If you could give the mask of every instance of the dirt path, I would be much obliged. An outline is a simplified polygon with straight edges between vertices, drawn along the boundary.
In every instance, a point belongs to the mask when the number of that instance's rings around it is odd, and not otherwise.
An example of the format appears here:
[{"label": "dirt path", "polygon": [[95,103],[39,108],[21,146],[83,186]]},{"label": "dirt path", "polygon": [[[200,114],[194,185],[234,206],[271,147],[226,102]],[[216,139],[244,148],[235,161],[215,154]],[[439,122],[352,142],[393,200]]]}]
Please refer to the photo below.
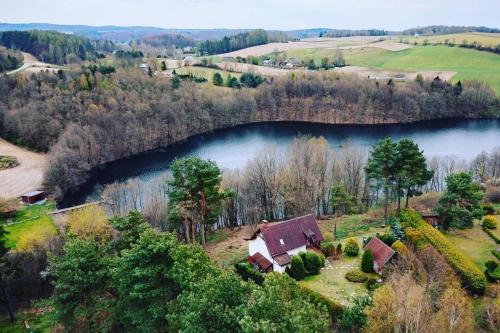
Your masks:
[{"label": "dirt path", "polygon": [[16,146],[0,138],[0,155],[4,155],[13,156],[17,158],[20,164],[18,167],[13,168],[0,171],[0,197],[7,198],[15,198],[27,192],[39,189],[41,188],[43,181],[43,177],[47,161],[46,155],[32,152]]},{"label": "dirt path", "polygon": [[23,58],[23,65],[19,68],[6,73],[8,75],[12,75],[26,71],[30,73],[33,72],[38,72],[47,70],[54,71],[65,68],[62,66],[54,65],[42,62],[32,55],[26,52],[22,52]]}]

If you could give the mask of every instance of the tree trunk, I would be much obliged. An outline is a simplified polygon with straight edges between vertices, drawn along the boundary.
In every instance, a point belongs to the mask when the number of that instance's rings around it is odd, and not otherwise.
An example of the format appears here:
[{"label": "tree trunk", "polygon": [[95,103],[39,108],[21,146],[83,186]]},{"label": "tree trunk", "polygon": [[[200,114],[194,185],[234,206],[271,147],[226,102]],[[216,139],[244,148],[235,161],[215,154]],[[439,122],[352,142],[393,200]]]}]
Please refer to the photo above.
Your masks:
[{"label": "tree trunk", "polygon": [[397,190],[397,209],[398,213],[400,212],[401,208],[401,186],[399,182],[398,181]]},{"label": "tree trunk", "polygon": [[386,221],[388,216],[388,212],[389,194],[389,189],[387,185],[385,185],[384,190],[384,220]]},{"label": "tree trunk", "polygon": [[200,223],[200,229],[201,235],[202,247],[205,248],[206,241],[205,240],[205,225],[202,223]]},{"label": "tree trunk", "polygon": [[187,211],[185,207],[184,208],[184,230],[187,244],[188,243],[190,242],[189,231],[189,227],[187,215]]},{"label": "tree trunk", "polygon": [[410,189],[408,186],[407,192],[405,206],[405,208],[408,208],[409,203],[409,199]]},{"label": "tree trunk", "polygon": [[3,299],[7,310],[9,315],[10,321],[13,322],[16,320],[15,314],[11,306],[9,297],[8,295],[3,281],[0,281],[0,287]]}]

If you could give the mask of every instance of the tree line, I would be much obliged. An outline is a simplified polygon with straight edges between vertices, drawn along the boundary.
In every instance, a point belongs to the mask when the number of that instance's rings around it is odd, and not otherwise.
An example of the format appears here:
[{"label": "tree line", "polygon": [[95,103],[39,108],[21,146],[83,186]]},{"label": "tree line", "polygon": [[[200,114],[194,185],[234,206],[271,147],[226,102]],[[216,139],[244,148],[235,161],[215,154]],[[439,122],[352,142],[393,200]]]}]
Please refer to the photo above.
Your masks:
[{"label": "tree line", "polygon": [[9,76],[0,78],[0,115],[2,136],[10,140],[50,154],[50,161],[46,181],[59,197],[81,184],[90,176],[89,172],[99,165],[155,148],[167,146],[197,134],[248,123],[271,121],[304,121],[330,123],[364,123],[368,124],[408,122],[450,117],[489,117],[498,115],[498,100],[490,88],[478,82],[466,82],[455,86],[437,79],[396,85],[333,73],[308,75],[302,74],[268,80],[256,88],[230,89],[210,88],[191,82],[152,77],[135,68],[117,68],[114,73],[107,74],[83,68],[77,71],[67,71],[56,73],[41,73],[30,76]]},{"label": "tree line", "polygon": [[433,25],[435,26],[430,26],[414,28],[405,30],[401,33],[404,35],[412,35],[417,34],[424,35],[428,35],[455,34],[467,32],[475,32],[496,33],[500,32],[500,29],[495,28],[491,28],[480,26],[455,26]]},{"label": "tree line", "polygon": [[0,45],[13,49],[18,49],[25,52],[31,53],[42,61],[54,64],[63,64],[74,63],[86,60],[94,60],[99,56],[99,52],[109,52],[113,51],[114,47],[113,43],[109,41],[98,41],[90,40],[86,38],[52,31],[42,31],[33,30],[29,31],[10,31],[0,32]]},{"label": "tree line", "polygon": [[5,47],[0,47],[0,73],[6,71],[8,71],[13,70],[22,66],[23,62],[23,57],[21,53],[15,50],[4,48]]},{"label": "tree line", "polygon": [[285,34],[277,32],[268,32],[262,29],[259,29],[248,32],[241,33],[231,36],[226,36],[220,40],[207,40],[198,44],[197,47],[197,51],[200,56],[226,53],[258,45],[266,44],[272,42],[284,42],[288,40],[288,38]]}]

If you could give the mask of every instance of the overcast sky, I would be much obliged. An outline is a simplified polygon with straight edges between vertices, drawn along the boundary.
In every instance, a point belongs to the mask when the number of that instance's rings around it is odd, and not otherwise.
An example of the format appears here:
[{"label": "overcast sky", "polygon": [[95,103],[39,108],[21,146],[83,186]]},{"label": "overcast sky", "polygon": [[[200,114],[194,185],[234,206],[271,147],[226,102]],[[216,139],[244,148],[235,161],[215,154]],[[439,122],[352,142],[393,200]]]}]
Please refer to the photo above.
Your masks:
[{"label": "overcast sky", "polygon": [[134,25],[170,28],[258,28],[290,30],[317,27],[358,29],[363,28],[378,28],[390,30],[399,30],[412,27],[436,24],[453,25],[480,25],[500,28],[500,0],[271,0],[80,0],[0,0],[0,21],[11,23],[43,23],[129,26]]}]

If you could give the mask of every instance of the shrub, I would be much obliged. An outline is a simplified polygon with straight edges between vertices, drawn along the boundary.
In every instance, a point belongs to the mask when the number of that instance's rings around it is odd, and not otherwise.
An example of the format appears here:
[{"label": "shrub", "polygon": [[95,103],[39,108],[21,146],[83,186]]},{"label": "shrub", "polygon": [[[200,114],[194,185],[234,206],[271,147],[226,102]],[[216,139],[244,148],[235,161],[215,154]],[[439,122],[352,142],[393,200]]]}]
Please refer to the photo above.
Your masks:
[{"label": "shrub", "polygon": [[428,245],[428,243],[425,237],[422,232],[412,227],[407,227],[404,231],[407,239],[418,248],[421,249]]},{"label": "shrub", "polygon": [[366,281],[367,281],[368,278],[366,274],[360,270],[358,269],[351,269],[353,270],[349,270],[346,274],[345,277],[348,281],[356,283],[362,283]]},{"label": "shrub", "polygon": [[336,254],[337,256],[341,256],[342,254],[342,245],[343,244],[339,243],[336,248]]},{"label": "shrub", "polygon": [[386,245],[391,246],[396,240],[396,238],[394,234],[392,233],[388,233],[381,235],[377,235],[379,239],[385,243]]},{"label": "shrub", "polygon": [[482,210],[483,210],[484,214],[490,215],[494,215],[495,213],[495,209],[493,205],[491,204],[485,204],[481,206]]},{"label": "shrub", "polygon": [[289,270],[288,274],[293,278],[298,281],[302,280],[304,279],[306,275],[306,271],[304,265],[304,263],[300,255],[294,255],[296,256],[292,256],[290,269]]},{"label": "shrub", "polygon": [[[430,244],[441,254],[460,276],[465,286],[475,293],[483,294],[486,284],[486,279],[483,273],[471,260],[456,248],[442,233],[431,226],[421,219],[415,219],[415,214],[419,214],[418,213],[406,210],[400,215],[402,220],[401,223],[404,225],[411,226],[421,233]],[[407,230],[412,231],[412,230],[408,228],[404,230]]]},{"label": "shrub", "polygon": [[378,279],[376,278],[368,278],[368,280],[366,282],[366,286],[369,291],[373,291],[382,285],[382,283],[378,282]]},{"label": "shrub", "polygon": [[487,268],[485,272],[486,276],[492,281],[495,282],[500,280],[500,269],[499,264],[495,261],[491,260],[485,263],[486,268]]},{"label": "shrub", "polygon": [[323,265],[324,261],[321,260],[320,255],[312,251],[308,251],[305,255],[305,258],[304,265],[306,269],[309,274],[316,275],[320,273],[320,270]]},{"label": "shrub", "polygon": [[485,216],[482,222],[482,224],[483,228],[492,229],[496,229],[497,227],[497,219],[492,215],[489,215]]},{"label": "shrub", "polygon": [[366,273],[370,273],[374,272],[373,263],[374,265],[374,259],[373,254],[371,250],[368,250],[363,253],[361,263],[361,270]]},{"label": "shrub", "polygon": [[488,270],[493,271],[499,266],[497,262],[492,260],[490,260],[486,262],[485,265],[487,269]]},{"label": "shrub", "polygon": [[398,253],[398,254],[403,255],[407,253],[408,253],[408,249],[405,244],[401,241],[398,240],[392,244],[391,248]]},{"label": "shrub", "polygon": [[354,257],[358,255],[359,251],[359,246],[357,240],[353,238],[349,238],[346,243],[344,250],[344,253],[348,256]]},{"label": "shrub", "polygon": [[254,268],[250,263],[246,262],[241,262],[234,265],[236,273],[241,276],[241,277],[244,281],[248,281],[249,279],[253,281],[258,285],[262,285],[264,281],[264,275],[254,269]]},{"label": "shrub", "polygon": [[313,290],[302,284],[299,284],[300,289],[302,290],[306,298],[311,302],[317,304],[322,304],[327,308],[331,318],[333,320],[341,316],[343,312],[344,307],[340,304],[333,301],[329,298]]},{"label": "shrub", "polygon": [[334,256],[336,253],[335,244],[334,246],[333,242],[322,242],[321,244],[321,248],[326,257]]}]

